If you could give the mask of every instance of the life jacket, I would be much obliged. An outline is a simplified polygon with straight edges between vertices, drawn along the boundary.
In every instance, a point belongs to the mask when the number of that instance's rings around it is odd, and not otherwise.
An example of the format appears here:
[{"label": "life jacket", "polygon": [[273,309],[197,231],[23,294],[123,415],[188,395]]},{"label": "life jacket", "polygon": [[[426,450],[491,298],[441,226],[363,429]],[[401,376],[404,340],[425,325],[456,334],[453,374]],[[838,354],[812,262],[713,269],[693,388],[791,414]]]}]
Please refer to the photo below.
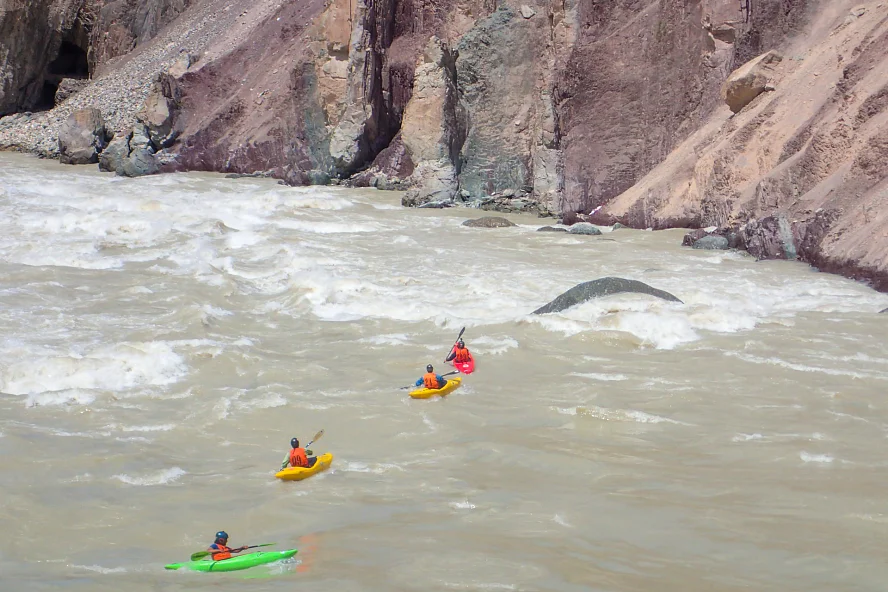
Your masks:
[{"label": "life jacket", "polygon": [[438,382],[436,374],[433,372],[427,373],[423,376],[424,386],[427,389],[436,389],[441,388]]},{"label": "life jacket", "polygon": [[212,554],[212,561],[218,561],[228,559],[232,557],[232,555],[230,552],[230,548],[220,543],[216,543],[216,547],[218,548],[218,551]]},{"label": "life jacket", "polygon": [[468,348],[463,348],[461,349],[457,347],[455,350],[455,356],[454,361],[461,363],[469,362],[471,358]]},{"label": "life jacket", "polygon": [[293,448],[290,452],[290,465],[293,467],[308,467],[308,459],[304,448]]}]

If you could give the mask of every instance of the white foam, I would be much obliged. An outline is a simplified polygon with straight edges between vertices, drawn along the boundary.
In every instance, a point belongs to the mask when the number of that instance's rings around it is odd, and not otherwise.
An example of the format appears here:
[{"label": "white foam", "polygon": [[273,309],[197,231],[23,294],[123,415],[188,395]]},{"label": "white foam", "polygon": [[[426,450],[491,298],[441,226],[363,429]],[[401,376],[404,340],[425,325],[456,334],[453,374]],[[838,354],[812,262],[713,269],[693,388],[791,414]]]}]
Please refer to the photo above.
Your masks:
[{"label": "white foam", "polygon": [[776,357],[762,357],[743,353],[733,352],[724,352],[726,354],[751,363],[776,366],[801,372],[814,373],[820,373],[835,376],[846,376],[856,378],[865,378],[888,379],[888,374],[880,373],[870,373],[827,367],[821,367],[789,362]]},{"label": "white foam", "polygon": [[27,395],[25,402],[25,407],[57,406],[68,405],[88,405],[94,402],[96,398],[95,393],[78,389],[67,390],[51,392],[35,393]]},{"label": "white foam", "polygon": [[371,465],[363,462],[355,461],[347,461],[341,470],[348,472],[367,473],[382,474],[393,470],[404,471],[404,469],[396,464],[386,463],[382,463]]},{"label": "white foam", "polygon": [[188,473],[179,467],[173,467],[168,469],[164,469],[160,471],[139,476],[140,475],[133,476],[125,474],[114,475],[114,478],[126,484],[136,486],[154,486],[163,485],[175,482]]},{"label": "white foam", "polygon": [[750,441],[761,440],[765,437],[759,433],[755,433],[749,434],[742,433],[735,435],[732,439],[733,442],[745,442]]},{"label": "white foam", "polygon": [[106,575],[126,573],[127,569],[123,567],[109,568],[97,565],[80,565],[72,564],[68,566],[76,569],[81,569]]},{"label": "white foam", "polygon": [[398,334],[392,334],[376,335],[369,337],[362,338],[358,341],[361,343],[367,343],[375,345],[405,345],[411,342],[411,338],[405,334],[400,333]]},{"label": "white foam", "polygon": [[553,519],[556,523],[565,527],[572,528],[574,526],[567,522],[563,515],[559,514],[556,514],[553,518]]},{"label": "white foam", "polygon": [[594,406],[589,407],[563,408],[552,408],[559,413],[567,415],[575,415],[591,417],[608,421],[632,422],[645,424],[650,423],[654,424],[663,423],[668,423],[678,425],[691,425],[679,421],[635,410],[614,409],[610,409]]},{"label": "white foam", "polygon": [[471,510],[476,509],[475,505],[471,503],[467,500],[456,502],[450,502],[449,505],[451,507],[458,510]]},{"label": "white foam", "polygon": [[500,355],[508,351],[519,347],[519,343],[516,339],[509,337],[497,338],[485,336],[471,339],[470,348],[471,351],[487,355]]},{"label": "white foam", "polygon": [[165,386],[176,382],[188,372],[183,359],[167,344],[162,342],[142,343],[125,343],[98,348],[84,355],[72,353],[31,357],[24,361],[13,363],[0,373],[0,390],[14,395],[30,395],[47,392],[93,390],[122,391],[141,386]]},{"label": "white foam", "polygon": [[589,373],[578,373],[570,373],[571,376],[575,376],[583,378],[588,378],[593,380],[604,381],[606,382],[611,381],[623,381],[628,380],[628,377],[622,374],[611,374]]},{"label": "white foam", "polygon": [[800,453],[800,459],[806,463],[824,463],[826,464],[831,463],[835,460],[834,457],[826,454],[810,454],[804,451]]}]

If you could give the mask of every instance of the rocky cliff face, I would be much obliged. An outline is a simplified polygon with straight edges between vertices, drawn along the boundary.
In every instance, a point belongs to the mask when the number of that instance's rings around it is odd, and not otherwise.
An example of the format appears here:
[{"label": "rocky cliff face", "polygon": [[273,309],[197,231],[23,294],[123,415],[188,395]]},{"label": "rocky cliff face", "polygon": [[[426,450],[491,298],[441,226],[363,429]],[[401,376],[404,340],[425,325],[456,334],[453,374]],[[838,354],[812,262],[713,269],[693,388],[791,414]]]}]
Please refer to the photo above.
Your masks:
[{"label": "rocky cliff face", "polygon": [[731,228],[758,257],[798,256],[823,268],[882,280],[885,256],[877,240],[886,226],[878,208],[884,192],[885,107],[886,3],[843,0],[753,0],[717,0],[260,0],[244,5],[228,0],[114,0],[0,0],[0,114],[59,105],[49,111],[0,119],[0,146],[54,154],[59,127],[75,109],[99,107],[108,129],[122,138],[133,137],[133,125],[156,129],[161,170],[209,170],[240,173],[263,172],[297,184],[337,181],[407,190],[403,203],[470,201],[488,207],[567,214],[596,212],[597,220],[646,227],[717,225]]}]

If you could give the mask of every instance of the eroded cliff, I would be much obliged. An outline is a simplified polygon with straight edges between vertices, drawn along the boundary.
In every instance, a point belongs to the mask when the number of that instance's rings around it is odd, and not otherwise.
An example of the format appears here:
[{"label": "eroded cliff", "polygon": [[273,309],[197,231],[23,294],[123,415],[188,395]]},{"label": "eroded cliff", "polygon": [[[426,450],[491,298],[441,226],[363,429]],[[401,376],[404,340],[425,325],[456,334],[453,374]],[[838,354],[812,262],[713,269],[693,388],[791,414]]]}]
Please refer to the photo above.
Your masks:
[{"label": "eroded cliff", "polygon": [[[884,282],[886,240],[880,202],[885,193],[887,5],[839,0],[341,0],[259,0],[244,6],[227,0],[152,0],[146,3],[92,0],[0,0],[0,113],[19,113],[0,120],[0,146],[55,155],[59,127],[78,109],[98,107],[107,130],[126,140],[148,134],[161,170],[206,170],[273,175],[295,184],[338,182],[406,190],[404,204],[471,202],[482,207],[567,214],[595,212],[595,220],[642,227],[715,226],[731,228],[758,257],[799,257],[826,269]],[[722,85],[732,71],[770,50],[769,57],[725,90]]]}]

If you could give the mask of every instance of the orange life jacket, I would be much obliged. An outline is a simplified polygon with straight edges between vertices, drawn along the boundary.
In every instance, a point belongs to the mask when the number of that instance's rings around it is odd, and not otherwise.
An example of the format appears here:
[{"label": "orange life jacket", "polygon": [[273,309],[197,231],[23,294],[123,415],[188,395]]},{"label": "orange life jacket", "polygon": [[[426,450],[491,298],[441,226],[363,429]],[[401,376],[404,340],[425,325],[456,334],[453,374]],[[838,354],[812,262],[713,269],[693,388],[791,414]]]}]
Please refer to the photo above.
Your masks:
[{"label": "orange life jacket", "polygon": [[427,389],[436,389],[441,388],[438,382],[436,374],[433,372],[427,373],[423,376],[424,386]]},{"label": "orange life jacket", "polygon": [[455,347],[455,356],[454,361],[461,363],[468,362],[470,361],[470,354],[468,348],[463,348]]},{"label": "orange life jacket", "polygon": [[304,448],[293,448],[290,452],[290,465],[293,467],[308,467],[308,459]]},{"label": "orange life jacket", "polygon": [[218,551],[212,554],[212,561],[218,561],[228,559],[232,557],[232,555],[230,552],[230,548],[220,543],[216,543],[217,548],[218,546]]}]

